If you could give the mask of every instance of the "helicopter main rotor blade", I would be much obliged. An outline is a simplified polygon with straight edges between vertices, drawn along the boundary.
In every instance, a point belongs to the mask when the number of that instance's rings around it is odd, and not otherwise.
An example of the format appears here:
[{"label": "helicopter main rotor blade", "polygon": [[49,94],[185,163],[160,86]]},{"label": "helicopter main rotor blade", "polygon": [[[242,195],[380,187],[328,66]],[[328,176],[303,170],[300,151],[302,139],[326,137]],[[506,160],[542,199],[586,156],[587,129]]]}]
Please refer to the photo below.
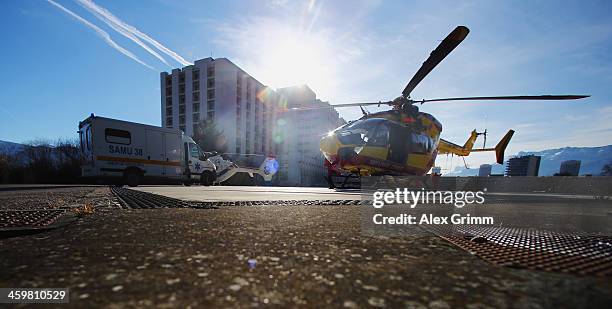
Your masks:
[{"label": "helicopter main rotor blade", "polygon": [[437,99],[431,99],[418,101],[414,101],[414,102],[423,104],[429,102],[454,101],[462,101],[485,100],[573,100],[585,98],[590,97],[590,95],[537,95],[535,96],[494,96],[472,97],[443,98]]},{"label": "helicopter main rotor blade", "polygon": [[372,102],[358,103],[354,103],[334,104],[330,106],[334,108],[343,107],[349,107],[360,106],[379,105],[389,105],[393,102],[391,101],[387,101],[383,102],[381,101],[379,102]]},{"label": "helicopter main rotor blade", "polygon": [[419,83],[452,51],[465,39],[469,32],[468,28],[464,26],[458,26],[440,43],[436,49],[432,51],[429,57],[422,65],[406,86],[402,93],[405,98],[408,98],[410,94]]},{"label": "helicopter main rotor blade", "polygon": [[370,102],[356,103],[336,104],[332,104],[325,106],[301,107],[290,108],[277,110],[275,113],[280,113],[298,111],[318,110],[323,109],[331,109],[347,107],[365,106],[374,105],[391,105],[392,101],[388,101],[382,102]]}]

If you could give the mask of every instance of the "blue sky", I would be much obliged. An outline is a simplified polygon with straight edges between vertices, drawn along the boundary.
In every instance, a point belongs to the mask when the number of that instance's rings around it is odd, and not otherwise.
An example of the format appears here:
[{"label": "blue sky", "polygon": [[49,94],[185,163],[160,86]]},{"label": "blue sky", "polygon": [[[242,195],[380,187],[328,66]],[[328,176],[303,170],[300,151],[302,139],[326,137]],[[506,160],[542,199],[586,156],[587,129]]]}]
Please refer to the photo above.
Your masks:
[{"label": "blue sky", "polygon": [[[3,1],[0,20],[3,43],[0,52],[3,73],[0,77],[0,140],[20,142],[41,138],[76,137],[77,123],[91,113],[150,124],[160,125],[159,72],[181,66],[181,58],[188,62],[209,56],[229,58],[263,83],[275,88],[306,82],[321,99],[333,103],[388,100],[396,97],[436,45],[457,25],[467,25],[471,31],[467,39],[423,81],[412,94],[414,99],[452,96],[590,93],[593,98],[571,102],[523,102],[437,103],[423,106],[421,110],[434,114],[444,125],[443,137],[462,144],[471,129],[488,127],[491,142],[513,127],[517,131],[508,153],[568,146],[598,146],[612,144],[612,20],[609,16],[612,6],[609,1],[379,1],[171,1],[96,1],[94,6],[70,0],[54,1],[79,16],[81,21],[46,0],[35,1]],[[123,35],[92,14],[92,7],[101,8],[154,41],[140,40],[149,51]],[[347,119],[359,118],[360,109],[342,109],[340,114]],[[492,159],[484,155],[468,159],[469,165]],[[160,49],[151,43],[159,41]]]}]

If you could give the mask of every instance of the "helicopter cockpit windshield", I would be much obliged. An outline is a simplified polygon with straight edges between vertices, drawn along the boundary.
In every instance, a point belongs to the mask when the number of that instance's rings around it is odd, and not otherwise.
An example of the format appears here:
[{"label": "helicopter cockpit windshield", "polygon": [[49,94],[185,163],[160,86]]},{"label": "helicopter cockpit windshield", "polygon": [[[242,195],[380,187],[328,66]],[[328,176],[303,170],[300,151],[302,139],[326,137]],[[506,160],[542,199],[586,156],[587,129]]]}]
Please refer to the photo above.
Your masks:
[{"label": "helicopter cockpit windshield", "polygon": [[356,154],[375,155],[379,156],[383,153],[376,149],[385,148],[385,159],[402,164],[406,163],[406,158],[411,154],[430,154],[436,149],[435,140],[421,132],[416,131],[412,128],[384,118],[371,118],[364,120],[360,120],[347,125],[339,129],[335,132],[337,137],[342,144],[347,145],[352,145],[355,147],[349,149]]},{"label": "helicopter cockpit windshield", "polygon": [[366,144],[371,145],[375,144],[382,146],[386,145],[388,138],[387,120],[382,118],[371,118],[371,119],[356,121],[336,131],[338,139],[344,144],[351,145],[362,145]]}]

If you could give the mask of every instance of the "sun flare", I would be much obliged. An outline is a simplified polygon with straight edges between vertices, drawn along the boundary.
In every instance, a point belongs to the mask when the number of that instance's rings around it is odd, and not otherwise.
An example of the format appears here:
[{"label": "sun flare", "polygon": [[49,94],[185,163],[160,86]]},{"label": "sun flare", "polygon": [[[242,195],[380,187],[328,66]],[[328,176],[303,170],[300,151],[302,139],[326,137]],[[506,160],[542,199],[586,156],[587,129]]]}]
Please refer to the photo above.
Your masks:
[{"label": "sun flare", "polygon": [[266,42],[262,45],[267,46],[266,52],[261,53],[258,62],[263,82],[275,88],[303,84],[307,84],[316,89],[327,88],[333,80],[333,71],[334,67],[329,54],[329,43],[325,36],[286,29],[266,36]]}]

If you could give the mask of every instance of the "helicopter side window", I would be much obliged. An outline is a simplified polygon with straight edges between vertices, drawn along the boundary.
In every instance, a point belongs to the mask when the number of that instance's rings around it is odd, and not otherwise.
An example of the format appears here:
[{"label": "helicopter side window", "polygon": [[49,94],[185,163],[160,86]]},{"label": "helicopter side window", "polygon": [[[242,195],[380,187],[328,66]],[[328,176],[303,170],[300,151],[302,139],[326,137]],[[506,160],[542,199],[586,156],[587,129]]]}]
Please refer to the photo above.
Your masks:
[{"label": "helicopter side window", "polygon": [[385,122],[380,122],[376,128],[368,132],[366,136],[366,144],[369,146],[386,147],[388,143],[389,129]]},{"label": "helicopter side window", "polygon": [[412,137],[411,141],[412,143],[411,148],[412,152],[419,153],[428,153],[432,151],[434,147],[434,142],[432,139],[425,135],[420,134],[412,133]]},{"label": "helicopter side window", "polygon": [[348,144],[361,145],[365,144],[369,139],[368,135],[375,131],[376,127],[381,123],[383,123],[387,120],[383,119],[373,118],[372,119],[360,120],[350,124],[343,128],[337,131],[337,136],[340,141],[344,144]]}]

